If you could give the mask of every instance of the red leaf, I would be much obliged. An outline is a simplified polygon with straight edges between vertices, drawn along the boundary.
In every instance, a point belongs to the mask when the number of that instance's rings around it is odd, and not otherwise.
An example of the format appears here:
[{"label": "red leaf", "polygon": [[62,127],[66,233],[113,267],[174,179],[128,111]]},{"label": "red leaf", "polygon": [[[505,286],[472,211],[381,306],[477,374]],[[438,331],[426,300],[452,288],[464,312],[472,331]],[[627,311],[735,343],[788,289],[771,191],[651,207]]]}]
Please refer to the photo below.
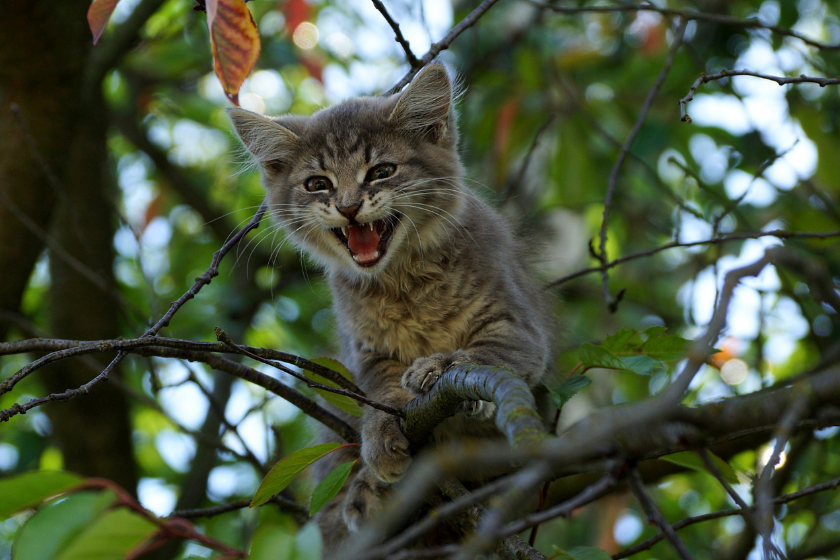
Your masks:
[{"label": "red leaf", "polygon": [[93,43],[96,44],[104,32],[112,14],[119,0],[94,0],[90,6],[87,14],[87,18],[93,37]]},{"label": "red leaf", "polygon": [[258,59],[260,50],[259,34],[251,14],[243,0],[206,0],[208,26],[210,31],[214,62],[214,68],[228,98],[233,104],[238,105],[238,91]]}]

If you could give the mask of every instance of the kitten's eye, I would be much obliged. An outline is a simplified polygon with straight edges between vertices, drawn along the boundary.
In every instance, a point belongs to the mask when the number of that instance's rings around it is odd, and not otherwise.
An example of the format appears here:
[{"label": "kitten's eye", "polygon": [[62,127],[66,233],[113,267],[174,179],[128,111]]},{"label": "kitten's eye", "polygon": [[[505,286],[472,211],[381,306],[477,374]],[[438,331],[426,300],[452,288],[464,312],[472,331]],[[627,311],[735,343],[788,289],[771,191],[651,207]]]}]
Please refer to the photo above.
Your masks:
[{"label": "kitten's eye", "polygon": [[365,178],[366,182],[371,182],[391,177],[396,172],[396,166],[392,164],[382,164],[374,167],[369,170]]},{"label": "kitten's eye", "polygon": [[309,178],[305,181],[304,186],[307,191],[311,192],[328,190],[332,188],[332,183],[328,178],[321,176],[318,176]]}]

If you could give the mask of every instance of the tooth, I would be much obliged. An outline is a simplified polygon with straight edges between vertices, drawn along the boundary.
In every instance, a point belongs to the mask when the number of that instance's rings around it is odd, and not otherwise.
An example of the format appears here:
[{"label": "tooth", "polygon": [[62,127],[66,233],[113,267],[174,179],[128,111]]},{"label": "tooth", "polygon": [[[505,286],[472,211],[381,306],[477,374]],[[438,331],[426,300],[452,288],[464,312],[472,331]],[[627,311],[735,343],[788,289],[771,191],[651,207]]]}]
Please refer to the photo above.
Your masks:
[{"label": "tooth", "polygon": [[354,261],[358,262],[358,256],[354,254],[352,257],[353,257]]},{"label": "tooth", "polygon": [[348,235],[348,230],[346,226],[341,227],[341,229],[344,236],[347,237]]},{"label": "tooth", "polygon": [[375,230],[374,229],[373,222],[369,222],[368,224],[371,231]]},{"label": "tooth", "polygon": [[374,252],[374,259],[375,259],[379,258],[380,254],[378,250]]}]

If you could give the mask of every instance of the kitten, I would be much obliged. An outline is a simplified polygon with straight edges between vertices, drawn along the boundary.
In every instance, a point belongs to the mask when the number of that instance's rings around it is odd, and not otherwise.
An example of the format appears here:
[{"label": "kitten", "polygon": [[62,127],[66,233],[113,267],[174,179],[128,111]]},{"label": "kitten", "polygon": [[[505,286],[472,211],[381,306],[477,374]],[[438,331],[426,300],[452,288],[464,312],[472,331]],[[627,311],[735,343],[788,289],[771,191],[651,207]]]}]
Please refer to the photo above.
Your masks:
[{"label": "kitten", "polygon": [[[272,217],[287,228],[293,243],[324,266],[332,292],[344,364],[355,373],[357,384],[373,399],[398,408],[429,389],[450,365],[466,362],[507,367],[533,387],[543,379],[552,357],[549,340],[553,330],[550,307],[541,287],[530,277],[521,246],[502,217],[463,185],[451,82],[443,65],[426,66],[403,92],[389,97],[351,99],[307,117],[291,116],[268,118],[235,107],[228,112],[239,137],[259,163]],[[327,555],[376,511],[389,485],[402,477],[411,462],[408,442],[400,430],[397,417],[369,408],[360,423],[363,463],[341,499],[334,500],[319,517]],[[444,422],[435,431],[436,441],[457,437],[497,437],[490,403],[469,403],[464,412]],[[356,459],[354,448],[320,467],[324,474],[338,462]]]}]

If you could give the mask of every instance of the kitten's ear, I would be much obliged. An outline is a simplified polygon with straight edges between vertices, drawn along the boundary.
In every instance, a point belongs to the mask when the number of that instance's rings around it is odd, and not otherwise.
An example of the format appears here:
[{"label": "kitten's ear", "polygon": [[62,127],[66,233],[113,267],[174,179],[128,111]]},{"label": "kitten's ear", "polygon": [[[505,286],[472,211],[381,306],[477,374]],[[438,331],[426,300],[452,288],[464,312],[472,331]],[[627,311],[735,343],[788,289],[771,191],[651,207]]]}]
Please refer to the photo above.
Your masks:
[{"label": "kitten's ear", "polygon": [[415,134],[419,134],[435,144],[454,143],[457,138],[453,108],[453,88],[446,70],[442,64],[434,64],[422,69],[400,96],[388,120]]},{"label": "kitten's ear", "polygon": [[281,171],[287,160],[292,154],[299,140],[298,135],[290,129],[267,117],[239,108],[227,108],[228,115],[240,140],[261,165],[276,172]]}]

